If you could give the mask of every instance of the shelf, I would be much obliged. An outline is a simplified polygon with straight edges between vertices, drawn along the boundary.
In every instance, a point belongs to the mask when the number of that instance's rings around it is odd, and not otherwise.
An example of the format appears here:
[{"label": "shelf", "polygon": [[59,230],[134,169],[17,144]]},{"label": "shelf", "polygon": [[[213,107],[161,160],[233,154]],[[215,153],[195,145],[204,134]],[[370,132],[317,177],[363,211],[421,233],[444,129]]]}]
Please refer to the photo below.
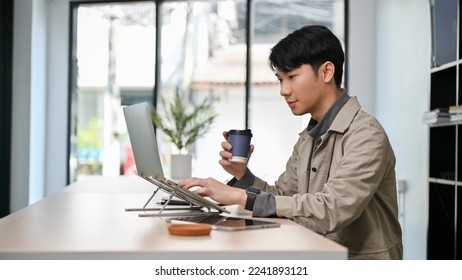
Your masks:
[{"label": "shelf", "polygon": [[439,178],[435,178],[431,177],[427,180],[431,183],[434,183],[443,185],[454,186],[462,186],[462,182],[458,181],[443,179]]},{"label": "shelf", "polygon": [[[453,120],[441,118],[435,123],[424,123],[428,125],[429,149],[428,180],[428,197],[429,213],[427,239],[427,258],[443,260],[458,259],[462,258],[462,137],[462,120]],[[462,66],[461,30],[462,0],[448,0],[430,1],[432,36],[432,65],[430,71],[430,101],[429,112],[438,108],[449,108],[450,106],[462,104]],[[429,115],[424,114],[424,119]]]},{"label": "shelf", "polygon": [[459,60],[451,62],[438,66],[432,67],[431,69],[431,73],[434,73],[457,66],[458,64],[462,64],[462,59],[459,59]]},{"label": "shelf", "polygon": [[429,123],[428,126],[431,127],[442,127],[451,126],[460,125],[462,124],[462,120],[458,120],[456,121],[441,122],[437,123]]}]

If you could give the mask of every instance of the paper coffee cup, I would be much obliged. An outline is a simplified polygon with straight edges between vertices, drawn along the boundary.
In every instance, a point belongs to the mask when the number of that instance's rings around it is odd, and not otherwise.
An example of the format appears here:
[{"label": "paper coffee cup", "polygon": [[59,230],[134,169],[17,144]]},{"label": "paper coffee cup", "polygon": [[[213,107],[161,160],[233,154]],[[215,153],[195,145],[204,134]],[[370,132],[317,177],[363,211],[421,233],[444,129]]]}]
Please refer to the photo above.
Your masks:
[{"label": "paper coffee cup", "polygon": [[228,142],[232,145],[232,149],[229,151],[232,153],[232,157],[229,160],[233,162],[238,162],[247,163],[249,154],[250,145],[252,134],[250,129],[238,130],[232,130],[228,131]]}]

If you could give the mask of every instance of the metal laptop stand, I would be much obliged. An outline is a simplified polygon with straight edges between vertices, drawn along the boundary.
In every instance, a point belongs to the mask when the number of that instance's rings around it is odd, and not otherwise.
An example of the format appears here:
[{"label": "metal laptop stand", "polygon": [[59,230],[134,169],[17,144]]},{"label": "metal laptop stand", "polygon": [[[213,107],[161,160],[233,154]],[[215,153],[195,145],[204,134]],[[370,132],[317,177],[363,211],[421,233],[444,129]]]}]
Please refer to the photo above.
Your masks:
[{"label": "metal laptop stand", "polygon": [[[150,213],[141,213],[137,215],[140,217],[178,217],[199,216],[206,215],[212,213],[210,208],[202,205],[196,205],[192,203],[185,199],[184,195],[179,194],[175,189],[169,186],[165,183],[159,180],[150,177],[138,176],[152,183],[157,186],[157,187],[142,208],[126,208],[125,211],[130,212],[152,212]],[[160,189],[167,193],[169,197],[161,207],[153,207],[149,208],[147,207]],[[173,197],[177,197],[189,203],[189,207],[181,207],[169,205]],[[202,208],[205,208],[209,211],[203,211]],[[168,211],[174,211],[176,212],[165,213]]]}]

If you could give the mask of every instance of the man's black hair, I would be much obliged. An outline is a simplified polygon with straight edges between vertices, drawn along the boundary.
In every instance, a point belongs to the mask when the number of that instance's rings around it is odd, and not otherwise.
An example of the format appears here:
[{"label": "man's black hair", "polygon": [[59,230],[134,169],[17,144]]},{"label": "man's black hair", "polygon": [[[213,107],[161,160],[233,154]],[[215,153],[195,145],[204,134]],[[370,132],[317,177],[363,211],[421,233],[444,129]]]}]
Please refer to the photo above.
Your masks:
[{"label": "man's black hair", "polygon": [[318,68],[327,61],[333,62],[335,69],[334,77],[337,87],[341,88],[343,70],[344,54],[340,41],[327,27],[319,25],[310,25],[301,28],[292,32],[278,42],[271,50],[269,58],[270,67],[275,71],[288,72],[299,67],[304,64],[310,64],[317,75]]}]

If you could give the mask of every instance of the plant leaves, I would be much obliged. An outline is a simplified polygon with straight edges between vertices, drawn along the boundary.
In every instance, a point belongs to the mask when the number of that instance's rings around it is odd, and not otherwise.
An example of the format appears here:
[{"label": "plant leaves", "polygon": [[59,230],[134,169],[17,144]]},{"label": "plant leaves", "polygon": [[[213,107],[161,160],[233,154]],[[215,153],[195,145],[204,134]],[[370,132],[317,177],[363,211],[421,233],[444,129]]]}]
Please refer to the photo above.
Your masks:
[{"label": "plant leaves", "polygon": [[214,98],[206,98],[199,106],[193,106],[189,113],[183,103],[182,96],[178,89],[173,100],[169,105],[163,97],[161,103],[165,113],[162,117],[157,110],[153,109],[151,118],[153,122],[165,135],[168,141],[172,142],[180,151],[186,149],[196,142],[198,139],[206,134],[218,115],[214,111]]}]

